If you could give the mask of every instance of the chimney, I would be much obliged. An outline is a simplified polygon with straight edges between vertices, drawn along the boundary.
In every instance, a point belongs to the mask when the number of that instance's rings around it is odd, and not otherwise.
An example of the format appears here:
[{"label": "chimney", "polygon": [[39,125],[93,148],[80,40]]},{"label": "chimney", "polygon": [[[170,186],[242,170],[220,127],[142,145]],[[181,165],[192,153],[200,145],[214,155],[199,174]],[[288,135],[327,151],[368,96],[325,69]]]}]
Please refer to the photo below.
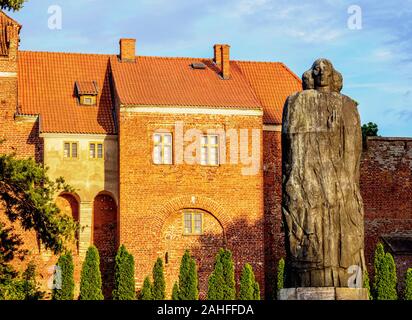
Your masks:
[{"label": "chimney", "polygon": [[136,54],[136,39],[120,39],[120,61],[123,62],[135,62]]},{"label": "chimney", "polygon": [[221,72],[222,78],[226,80],[230,78],[230,46],[226,44],[225,44],[221,46]]},{"label": "chimney", "polygon": [[218,44],[214,45],[214,61],[219,68],[221,67],[221,51],[222,45]]}]

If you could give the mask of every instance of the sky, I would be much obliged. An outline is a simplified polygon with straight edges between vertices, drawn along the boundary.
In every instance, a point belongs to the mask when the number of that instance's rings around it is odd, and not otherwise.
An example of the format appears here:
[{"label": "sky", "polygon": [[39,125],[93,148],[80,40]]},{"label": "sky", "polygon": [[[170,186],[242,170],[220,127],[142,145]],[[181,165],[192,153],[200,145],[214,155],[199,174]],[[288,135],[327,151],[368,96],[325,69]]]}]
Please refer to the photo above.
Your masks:
[{"label": "sky", "polygon": [[[330,59],[337,70],[343,74],[345,83],[343,93],[350,96],[359,103],[359,109],[363,123],[374,122],[378,124],[381,136],[412,137],[412,0],[316,0],[125,0],[119,1],[97,0],[28,0],[23,10],[9,14],[22,24],[21,50],[77,52],[117,54],[119,38],[137,38],[137,55],[157,56],[213,57],[213,44],[226,43],[231,45],[231,60],[282,61],[299,76],[311,66],[314,60],[321,57]],[[61,11],[61,28],[54,18],[56,5]]]}]

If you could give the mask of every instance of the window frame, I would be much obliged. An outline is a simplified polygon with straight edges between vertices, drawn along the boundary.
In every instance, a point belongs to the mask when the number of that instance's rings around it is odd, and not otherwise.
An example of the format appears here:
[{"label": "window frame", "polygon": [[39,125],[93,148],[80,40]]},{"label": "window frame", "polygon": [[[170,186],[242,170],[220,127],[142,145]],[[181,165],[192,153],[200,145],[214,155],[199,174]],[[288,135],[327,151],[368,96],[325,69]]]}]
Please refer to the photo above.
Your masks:
[{"label": "window frame", "polygon": [[[200,210],[194,209],[184,209],[183,212],[182,217],[183,229],[183,233],[182,231],[183,236],[200,236],[204,234],[204,212]],[[191,232],[187,234],[186,229],[185,218],[187,214],[190,214],[191,218]],[[195,229],[195,217],[196,215],[200,215],[201,219],[201,228],[200,232],[196,232]]]},{"label": "window frame", "polygon": [[[80,145],[78,141],[63,141],[63,159],[66,160],[78,160],[80,159],[79,150],[79,145]],[[66,158],[65,154],[65,150],[66,144],[69,144],[69,154]],[[76,145],[76,157],[74,157],[72,156],[73,152],[73,145]]]},{"label": "window frame", "polygon": [[[89,146],[88,151],[88,158],[91,160],[104,160],[105,158],[105,149],[104,142],[91,141],[88,145]],[[95,157],[91,157],[91,153],[90,153],[92,144],[93,145],[95,146]],[[101,145],[102,145],[102,156],[100,159],[98,156],[98,146]]]},{"label": "window frame", "polygon": [[[204,167],[219,167],[220,165],[220,138],[219,134],[202,134],[201,137],[200,146],[200,150],[202,150],[205,146],[207,149],[207,163],[205,164],[202,163],[202,154],[200,154],[200,165]],[[217,163],[212,165],[211,160],[211,154],[210,150],[213,148],[217,148]],[[217,139],[217,144],[211,144],[210,142],[210,138],[212,137],[216,137]],[[207,141],[204,145],[202,141],[204,137],[205,138],[206,136]]]},{"label": "window frame", "polygon": [[[162,166],[173,165],[174,163],[174,146],[173,133],[171,132],[154,132],[152,136],[152,141],[153,145],[152,152],[152,163],[155,165]],[[155,162],[155,148],[159,146],[161,146],[161,151],[160,162],[158,163]],[[165,159],[165,147],[170,147],[171,152],[170,163],[166,163]],[[164,137],[166,136],[170,136],[170,144],[166,144]],[[155,142],[155,138],[156,134],[160,136],[160,142]]]}]

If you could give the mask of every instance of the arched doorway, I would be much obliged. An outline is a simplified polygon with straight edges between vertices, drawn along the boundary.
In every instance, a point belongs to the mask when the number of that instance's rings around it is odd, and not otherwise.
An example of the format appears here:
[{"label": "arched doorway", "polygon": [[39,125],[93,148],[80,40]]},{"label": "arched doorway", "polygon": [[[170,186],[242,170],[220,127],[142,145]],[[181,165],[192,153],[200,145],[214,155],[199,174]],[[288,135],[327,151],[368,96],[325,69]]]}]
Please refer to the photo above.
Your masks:
[{"label": "arched doorway", "polygon": [[114,277],[114,265],[117,246],[117,206],[113,197],[107,194],[98,194],[94,200],[93,229],[93,242],[99,251],[100,257],[100,268],[102,276],[103,292],[106,299],[110,298],[113,289]]},{"label": "arched doorway", "polygon": [[[79,212],[80,210],[78,197],[72,194],[68,194],[64,193],[64,194],[59,195],[56,200],[56,204],[59,209],[60,209],[62,213],[73,218],[74,221],[78,223],[79,221]],[[75,235],[75,242],[70,246],[69,247],[74,255],[78,253],[78,247],[79,235],[78,230]]]}]

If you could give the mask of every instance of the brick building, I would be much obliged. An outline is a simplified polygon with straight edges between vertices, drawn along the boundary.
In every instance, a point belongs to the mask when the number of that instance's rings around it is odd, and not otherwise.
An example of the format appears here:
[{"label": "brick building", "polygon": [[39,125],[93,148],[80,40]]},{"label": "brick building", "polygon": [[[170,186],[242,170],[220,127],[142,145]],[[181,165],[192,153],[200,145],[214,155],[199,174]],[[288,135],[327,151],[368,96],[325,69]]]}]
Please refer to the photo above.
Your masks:
[{"label": "brick building", "polygon": [[[189,249],[197,261],[201,296],[205,294],[215,255],[220,247],[226,247],[233,251],[237,278],[245,262],[251,263],[263,290],[270,296],[276,263],[283,254],[283,233],[280,215],[281,191],[281,139],[280,130],[283,105],[288,95],[301,89],[301,80],[282,63],[231,61],[229,45],[214,45],[213,59],[148,57],[136,55],[136,40],[120,39],[119,55],[100,55],[18,51],[20,24],[0,12],[0,138],[7,139],[0,147],[0,152],[14,152],[21,157],[32,157],[49,168],[51,178],[63,177],[76,189],[76,193],[55,195],[60,208],[79,222],[80,230],[77,243],[73,248],[76,266],[75,277],[78,283],[82,259],[89,245],[94,243],[100,251],[105,295],[110,296],[115,252],[119,244],[124,244],[135,257],[137,286],[141,287],[144,277],[149,275],[157,257],[164,259],[168,295],[178,276],[180,259],[185,249]],[[368,258],[380,236],[406,234],[411,228],[411,143],[406,140],[370,140],[371,147],[365,152],[362,185],[366,206]],[[46,286],[50,268],[57,259],[37,245],[34,234],[24,234],[25,245],[38,265]],[[383,201],[391,197],[395,189],[399,191],[399,201]],[[382,202],[376,203],[376,188],[381,192]],[[411,262],[405,257],[398,259],[406,264]],[[388,226],[383,219],[393,222]]]}]

